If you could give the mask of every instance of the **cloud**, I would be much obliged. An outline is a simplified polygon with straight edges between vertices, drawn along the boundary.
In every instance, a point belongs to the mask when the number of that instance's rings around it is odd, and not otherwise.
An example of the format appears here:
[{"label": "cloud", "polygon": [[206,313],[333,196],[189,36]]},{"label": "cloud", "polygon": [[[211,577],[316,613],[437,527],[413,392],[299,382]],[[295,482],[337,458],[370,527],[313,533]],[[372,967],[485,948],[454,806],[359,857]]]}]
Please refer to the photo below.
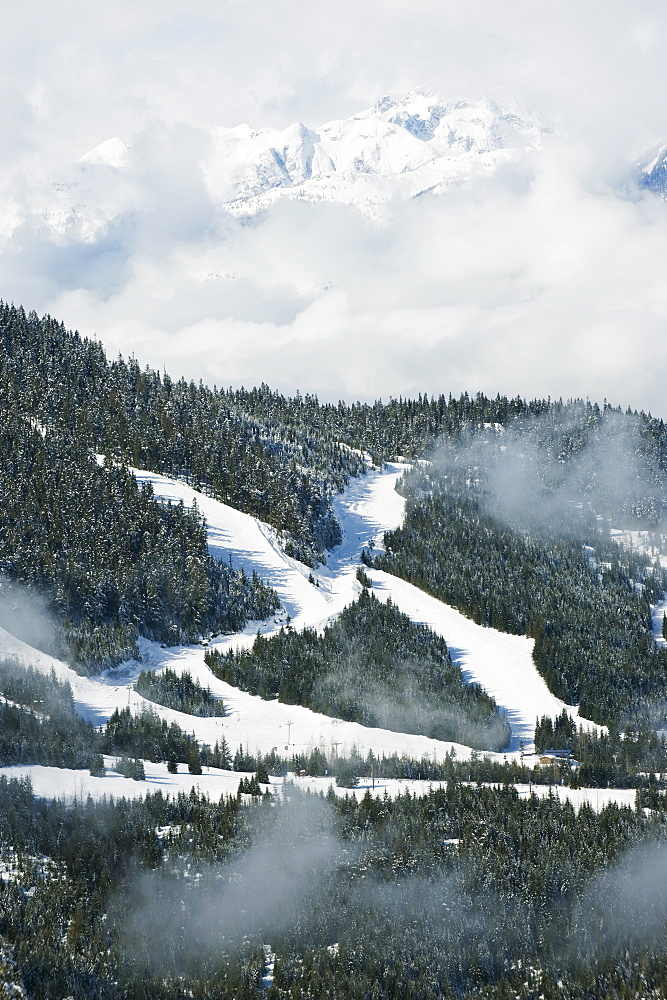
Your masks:
[{"label": "cloud", "polygon": [[[443,442],[430,456],[439,475],[454,476],[454,482],[471,479],[480,483],[479,494],[488,513],[514,529],[536,529],[546,533],[556,531],[560,537],[573,533],[578,540],[593,526],[595,534],[600,528],[596,518],[603,518],[613,526],[636,526],[638,516],[649,517],[656,526],[663,522],[667,493],[664,486],[664,474],[655,456],[647,454],[639,420],[617,411],[607,411],[597,425],[590,423],[587,428],[583,406],[581,411],[563,412],[557,429],[549,415],[519,419],[508,427],[490,428],[479,434],[471,430],[467,441]],[[562,457],[563,442],[572,451],[566,461]]]},{"label": "cloud", "polygon": [[607,869],[592,879],[579,904],[583,922],[595,931],[595,949],[607,955],[622,954],[631,946],[655,946],[664,941],[667,913],[667,872],[664,842],[651,842],[629,849],[617,864]]},{"label": "cloud", "polygon": [[12,635],[29,645],[55,656],[58,652],[57,625],[53,614],[48,607],[46,600],[37,592],[18,582],[4,578],[0,585],[0,626]]},{"label": "cloud", "polygon": [[[665,334],[667,303],[662,265],[667,247],[667,205],[652,197],[624,196],[622,182],[636,158],[665,137],[662,78],[667,34],[667,13],[658,2],[537,5],[519,0],[471,5],[424,0],[314,5],[295,0],[201,3],[194,14],[175,2],[138,7],[116,0],[101,10],[72,0],[56,15],[44,2],[28,4],[0,33],[5,72],[2,115],[5,140],[0,151],[2,297],[51,314],[102,340],[109,353],[136,351],[139,361],[222,385],[267,382],[284,391],[315,391],[327,399],[469,391],[605,398],[666,415],[660,350]],[[464,189],[391,206],[381,225],[342,205],[283,203],[246,225],[214,206],[204,172],[211,125],[285,126],[298,119],[312,126],[356,113],[387,93],[398,96],[414,86],[428,86],[446,98],[510,97],[555,129],[539,154]],[[128,166],[122,170],[77,162],[89,149],[114,136],[130,145]]]},{"label": "cloud", "polygon": [[[143,873],[132,886],[123,948],[128,955],[148,954],[152,966],[165,969],[173,964],[178,968],[207,956],[217,957],[224,946],[257,934],[269,936],[286,932],[299,922],[311,896],[318,896],[343,858],[343,849],[335,834],[333,813],[325,800],[304,795],[288,787],[286,802],[274,805],[268,817],[259,815],[254,843],[244,852],[232,855],[225,864],[211,865],[199,864],[194,872],[190,868],[170,874],[164,871]],[[122,905],[128,910],[128,896],[124,895]]]}]

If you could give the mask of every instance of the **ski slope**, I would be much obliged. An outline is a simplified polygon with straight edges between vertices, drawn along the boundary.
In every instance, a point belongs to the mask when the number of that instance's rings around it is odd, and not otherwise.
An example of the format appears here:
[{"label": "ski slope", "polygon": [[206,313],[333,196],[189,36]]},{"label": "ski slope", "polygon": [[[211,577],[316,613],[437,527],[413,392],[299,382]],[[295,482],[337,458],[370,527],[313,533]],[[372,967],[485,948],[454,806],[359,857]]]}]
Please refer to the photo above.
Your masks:
[{"label": "ski slope", "polygon": [[[218,557],[250,572],[255,571],[274,586],[295,628],[320,628],[335,617],[360,592],[355,573],[363,546],[382,547],[383,533],[402,524],[405,502],[394,487],[407,466],[397,463],[355,479],[335,503],[335,511],[341,525],[343,540],[329,558],[329,565],[312,573],[317,585],[308,582],[309,570],[283,553],[271,528],[210,498],[201,497],[183,483],[136,471],[138,479],[151,482],[157,498],[183,502],[190,506],[195,500],[208,522],[210,550]],[[413,621],[427,625],[447,642],[450,652],[466,680],[480,684],[507,714],[512,730],[511,753],[533,744],[535,720],[540,716],[556,717],[564,708],[579,723],[578,709],[553,696],[532,661],[533,640],[482,627],[414,586],[387,573],[368,570],[377,598],[390,599]],[[258,628],[254,622],[243,636],[232,636],[215,643],[218,649],[250,644]],[[265,635],[280,629],[285,618],[277,618],[260,626]],[[209,671],[193,665],[188,667],[202,682],[211,683]],[[234,700],[230,688],[225,696]]]},{"label": "ski slope", "polygon": [[536,669],[532,657],[533,639],[509,634],[479,625],[456,610],[401,579],[384,572],[369,570],[376,596],[388,599],[413,620],[424,624],[445,638],[453,661],[461,670],[466,681],[479,683],[506,713],[512,729],[511,751],[518,751],[521,743],[532,748],[536,718],[546,715],[553,719],[565,709],[578,725],[599,729],[594,723],[580,718],[577,707],[567,705],[550,692],[545,682]]},{"label": "ski slope", "polygon": [[[135,781],[109,772],[103,777],[92,777],[88,771],[37,765],[17,765],[0,769],[9,778],[30,778],[35,795],[42,798],[72,801],[98,800],[107,797],[134,799],[147,793],[160,791],[174,795],[197,788],[213,799],[236,794],[241,777],[246,777],[246,773],[208,768],[199,777],[189,774],[185,765],[179,765],[179,774],[170,775],[164,763],[145,762],[146,781]],[[292,783],[303,790],[326,794],[330,788],[339,796],[351,795],[360,800],[369,791],[375,795],[395,797],[408,791],[417,796],[428,794],[430,790],[446,786],[446,782],[421,779],[362,779],[356,788],[339,788],[331,777],[300,776],[290,772],[284,780],[286,784]],[[588,787],[579,789],[558,785],[516,784],[515,788],[522,799],[534,795],[539,798],[554,796],[561,801],[569,801],[577,811],[584,804],[598,812],[611,803],[634,809],[637,789],[599,788]],[[271,792],[282,793],[283,778],[272,777],[268,786]],[[109,766],[114,758],[106,757],[104,762]]]},{"label": "ski slope", "polygon": [[341,525],[342,542],[328,558],[328,565],[311,572],[316,584],[309,583],[310,569],[285,554],[273,529],[259,520],[198,492],[185,484],[154,473],[134,470],[137,481],[150,483],[158,500],[175,503],[181,501],[190,508],[194,502],[206,519],[209,551],[217,558],[250,575],[255,572],[276,590],[284,610],[282,614],[264,623],[251,623],[244,636],[236,636],[217,644],[222,646],[246,644],[260,630],[264,635],[278,630],[290,616],[292,628],[321,627],[338,615],[360,590],[355,574],[362,548],[367,544],[381,545],[383,533],[400,525],[403,516],[404,501],[395,491],[396,482],[409,466],[395,462],[380,470],[371,468],[367,474],[352,481],[343,495],[334,499],[334,508]]},{"label": "ski slope", "polygon": [[[210,553],[251,575],[254,571],[276,589],[283,608],[267,621],[250,623],[240,634],[213,637],[209,643],[169,648],[141,639],[141,662],[131,660],[96,678],[81,677],[64,663],[38,651],[0,628],[0,651],[70,682],[78,711],[93,724],[102,726],[115,710],[129,705],[134,713],[149,707],[211,746],[225,736],[233,753],[240,744],[251,752],[307,753],[316,746],[345,755],[355,745],[363,755],[371,749],[378,754],[430,755],[440,759],[453,748],[460,760],[470,757],[470,748],[414,735],[367,727],[325,716],[302,707],[266,701],[232,687],[215,677],[203,661],[206,644],[221,650],[250,646],[258,631],[269,636],[289,623],[296,629],[325,627],[361,590],[355,575],[361,551],[366,546],[382,547],[383,534],[402,523],[405,502],[394,488],[407,466],[395,462],[352,481],[334,505],[342,530],[342,541],[323,566],[312,572],[282,551],[274,530],[260,521],[200,493],[185,484],[154,473],[134,470],[138,481],[150,482],[159,501],[195,504],[206,519]],[[522,741],[527,752],[532,748],[536,717],[558,715],[565,706],[575,719],[578,711],[553,696],[532,663],[532,640],[483,628],[404,581],[379,571],[369,571],[377,598],[392,601],[414,621],[426,624],[445,639],[465,678],[481,684],[507,713],[513,736],[507,753],[518,753]],[[167,667],[181,672],[186,670],[223,700],[227,715],[219,718],[198,718],[149,703],[132,688],[141,669],[163,670]],[[166,771],[154,776],[160,787],[171,786],[174,790],[191,781],[191,776],[169,776]],[[107,776],[106,794],[118,794],[117,781],[128,795],[128,780]],[[196,779],[199,786],[219,785],[222,778],[204,775]]]}]

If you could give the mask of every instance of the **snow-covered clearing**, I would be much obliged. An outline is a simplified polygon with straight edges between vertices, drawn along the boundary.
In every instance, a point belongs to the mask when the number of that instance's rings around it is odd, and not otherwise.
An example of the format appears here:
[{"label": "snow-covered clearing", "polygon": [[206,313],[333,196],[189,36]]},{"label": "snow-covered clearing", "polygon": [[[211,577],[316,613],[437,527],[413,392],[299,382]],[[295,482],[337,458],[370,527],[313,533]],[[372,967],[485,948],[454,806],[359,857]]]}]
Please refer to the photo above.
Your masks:
[{"label": "snow-covered clearing", "polygon": [[[165,764],[145,761],[146,781],[135,781],[109,771],[104,777],[92,777],[87,770],[75,770],[37,765],[18,765],[0,769],[0,773],[9,778],[30,778],[36,795],[42,798],[84,802],[89,796],[94,800],[109,798],[139,798],[148,791],[174,795],[197,788],[214,802],[224,795],[236,795],[241,777],[248,776],[239,772],[206,768],[201,776],[188,774],[186,765],[179,765],[179,774],[169,774]],[[386,793],[390,798],[407,793],[418,796],[427,795],[430,790],[445,787],[447,782],[414,779],[376,779],[374,785],[369,778],[362,778],[356,789],[339,788],[331,777],[303,777],[290,773],[286,779],[272,777],[269,788],[272,793],[282,794],[283,786],[292,783],[301,790],[326,794],[330,788],[339,796],[352,795],[359,800],[368,793],[381,797]],[[575,789],[559,785],[532,785],[516,784],[515,788],[522,799],[534,793],[539,799],[553,795],[563,801],[570,801],[576,809],[585,804],[598,811],[611,802],[635,808],[635,789],[594,788]],[[105,757],[105,761],[109,767],[114,758]]]},{"label": "snow-covered clearing", "polygon": [[627,529],[610,528],[610,535],[613,540],[624,547],[641,555],[646,556],[653,560],[657,560],[662,567],[667,568],[667,537],[663,532],[649,529]]},{"label": "snow-covered clearing", "polygon": [[[663,568],[667,568],[667,536],[662,532],[654,530],[622,529],[611,528],[609,533],[613,540],[624,547],[641,555],[646,556],[655,561]],[[657,645],[663,647],[667,645],[662,633],[663,617],[667,612],[667,594],[664,594],[665,599],[652,607],[652,625],[653,635]]]},{"label": "snow-covered clearing", "polygon": [[[35,794],[42,798],[84,802],[89,796],[94,800],[105,798],[138,798],[149,792],[161,792],[174,796],[181,792],[189,793],[192,788],[198,788],[215,802],[223,795],[236,794],[242,773],[205,768],[202,775],[190,775],[186,764],[179,764],[179,774],[169,774],[166,764],[144,761],[146,781],[136,781],[109,770],[103,777],[92,777],[87,770],[78,770],[40,765],[15,765],[0,769],[0,773],[9,778],[29,778]],[[115,758],[105,757],[107,767],[112,766]]]},{"label": "snow-covered clearing", "polygon": [[[552,795],[563,801],[570,801],[576,810],[586,803],[597,812],[613,801],[617,805],[635,808],[636,790],[632,788],[623,789],[607,788],[583,788],[577,789],[559,785],[516,784],[515,787],[520,797],[525,798],[533,794],[539,798],[546,798]],[[337,795],[353,794],[359,801],[368,791],[373,796],[383,796],[385,792],[391,799],[407,792],[411,795],[422,796],[428,794],[431,789],[446,787],[446,781],[437,781],[402,779],[375,780],[374,788],[369,779],[362,779],[357,787],[352,789],[338,788],[331,779],[289,776],[298,787],[316,792],[325,791],[332,787]]]},{"label": "snow-covered clearing", "polygon": [[[420,736],[364,727],[315,713],[306,708],[261,700],[216,679],[204,662],[204,644],[169,648],[142,639],[141,662],[130,661],[96,678],[79,677],[68,665],[35,650],[0,628],[0,651],[48,672],[53,668],[59,678],[70,682],[79,712],[96,726],[104,723],[116,708],[131,707],[134,712],[149,706],[211,746],[225,735],[232,752],[241,744],[251,752],[308,752],[316,746],[345,755],[355,744],[361,753],[400,754],[418,758],[425,754],[441,760],[453,746],[460,760],[470,756],[469,748]],[[355,575],[363,546],[381,546],[383,533],[401,524],[405,502],[394,489],[406,466],[397,462],[355,479],[334,503],[343,533],[342,543],[329,557],[328,564],[312,572],[315,583],[309,582],[309,569],[283,553],[273,528],[163,475],[134,470],[138,480],[152,483],[156,497],[164,501],[196,503],[207,522],[209,548],[213,555],[252,575],[254,571],[277,590],[283,610],[265,622],[249,624],[241,634],[215,637],[209,645],[222,649],[251,645],[258,631],[268,636],[286,625],[288,614],[293,628],[321,628],[354,599],[361,589]],[[443,636],[467,680],[479,682],[507,712],[512,728],[511,753],[518,753],[521,739],[529,751],[537,716],[559,714],[565,705],[552,695],[537,672],[531,658],[532,640],[483,628],[409,584],[387,574],[371,571],[374,591],[381,600],[391,598],[403,612]],[[146,702],[132,687],[141,669],[188,671],[223,701],[228,714],[223,718],[197,718]],[[108,777],[100,780],[105,794],[126,794],[136,782]],[[150,787],[152,781],[171,787],[171,779],[158,770],[151,779],[147,764],[147,783],[137,787]],[[567,710],[576,718],[575,707]]]}]

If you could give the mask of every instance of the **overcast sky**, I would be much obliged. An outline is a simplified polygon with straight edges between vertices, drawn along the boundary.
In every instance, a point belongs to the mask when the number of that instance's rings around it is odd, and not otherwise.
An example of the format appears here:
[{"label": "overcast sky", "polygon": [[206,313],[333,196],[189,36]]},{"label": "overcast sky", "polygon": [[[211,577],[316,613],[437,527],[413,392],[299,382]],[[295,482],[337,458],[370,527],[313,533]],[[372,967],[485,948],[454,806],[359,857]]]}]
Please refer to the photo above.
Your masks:
[{"label": "overcast sky", "polygon": [[[168,0],[4,4],[0,13],[0,123],[0,295],[100,338],[110,354],[134,352],[141,362],[220,385],[267,383],[285,392],[309,391],[331,400],[479,390],[532,397],[578,395],[646,409],[667,418],[667,202],[633,193],[626,184],[635,163],[667,138],[667,5],[647,0],[590,2],[373,0],[204,0],[186,5]],[[201,174],[211,126],[285,127],[298,119],[312,126],[360,112],[387,94],[397,98],[420,86],[449,99],[514,101],[552,130],[529,165],[440,198],[395,204],[382,226],[343,206],[284,203],[247,226],[213,209]],[[81,179],[78,158],[113,136],[133,147],[132,169],[113,185]],[[66,224],[76,177],[78,205],[93,206],[109,223],[92,233]],[[201,281],[209,273],[235,276],[233,281]]]}]

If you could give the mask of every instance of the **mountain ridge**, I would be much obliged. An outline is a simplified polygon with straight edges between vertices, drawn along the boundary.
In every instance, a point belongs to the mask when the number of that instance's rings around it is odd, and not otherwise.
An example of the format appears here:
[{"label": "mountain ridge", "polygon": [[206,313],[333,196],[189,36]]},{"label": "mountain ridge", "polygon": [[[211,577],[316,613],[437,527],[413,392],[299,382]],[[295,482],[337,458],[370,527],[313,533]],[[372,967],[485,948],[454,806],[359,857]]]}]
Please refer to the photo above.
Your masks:
[{"label": "mountain ridge", "polygon": [[[213,209],[248,219],[286,198],[312,202],[331,202],[349,205],[378,221],[384,218],[383,206],[394,199],[409,199],[429,191],[439,193],[479,176],[486,176],[538,148],[546,129],[514,103],[501,104],[487,97],[471,103],[463,100],[445,101],[424,88],[395,99],[385,96],[375,104],[346,119],[335,119],[312,127],[297,121],[284,128],[254,128],[246,123],[229,127],[217,125],[206,128],[198,168]],[[114,135],[78,157],[73,178],[53,187],[52,204],[42,210],[45,225],[60,235],[79,228],[85,239],[92,240],[116,219],[130,217],[137,200],[131,177],[140,165],[138,148],[144,145]],[[88,193],[104,175],[104,198],[91,201]]]},{"label": "mountain ridge", "polygon": [[[398,101],[386,96],[373,106],[349,118],[327,122],[313,129],[296,122],[286,129],[212,128],[215,151],[206,168],[209,191],[228,211],[240,216],[256,214],[284,197],[315,201],[333,201],[352,205],[369,215],[377,214],[382,204],[395,198],[410,198],[428,191],[446,190],[451,185],[465,183],[471,174],[492,173],[499,165],[539,146],[542,127],[516,110],[506,109],[487,98],[471,104],[464,101],[445,102],[426,90],[415,90]],[[240,165],[227,167],[242,143],[246,148],[239,154]]]}]

